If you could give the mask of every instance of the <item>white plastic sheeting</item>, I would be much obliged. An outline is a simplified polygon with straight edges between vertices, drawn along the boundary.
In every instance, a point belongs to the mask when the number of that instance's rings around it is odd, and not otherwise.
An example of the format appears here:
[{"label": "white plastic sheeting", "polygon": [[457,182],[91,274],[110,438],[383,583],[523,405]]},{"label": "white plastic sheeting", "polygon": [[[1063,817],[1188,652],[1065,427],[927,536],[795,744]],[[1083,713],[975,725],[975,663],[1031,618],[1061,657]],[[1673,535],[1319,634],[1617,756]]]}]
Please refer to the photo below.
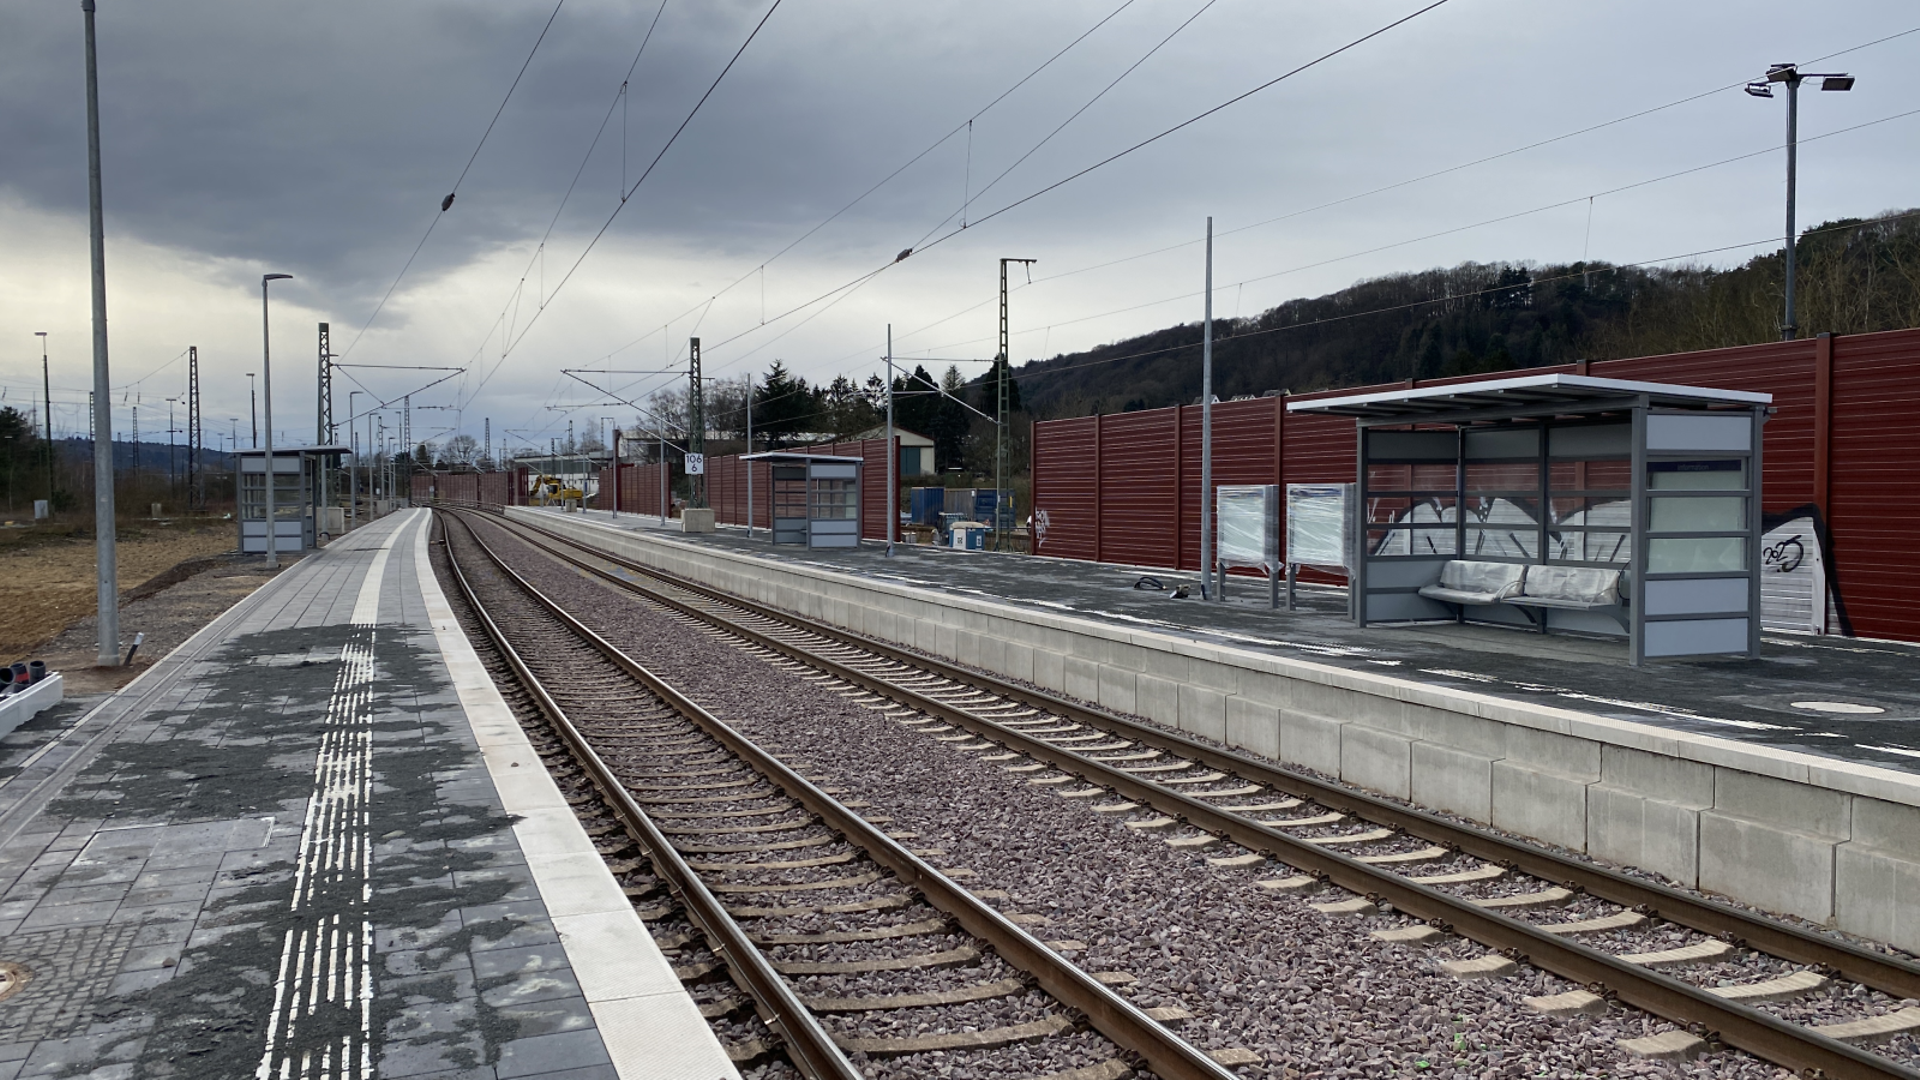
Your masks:
[{"label": "white plastic sheeting", "polygon": [[1286,559],[1294,565],[1351,570],[1353,543],[1355,484],[1287,484],[1287,508]]},{"label": "white plastic sheeting", "polygon": [[1223,567],[1250,567],[1275,570],[1280,569],[1279,532],[1279,494],[1277,485],[1237,485],[1216,487],[1217,563]]}]

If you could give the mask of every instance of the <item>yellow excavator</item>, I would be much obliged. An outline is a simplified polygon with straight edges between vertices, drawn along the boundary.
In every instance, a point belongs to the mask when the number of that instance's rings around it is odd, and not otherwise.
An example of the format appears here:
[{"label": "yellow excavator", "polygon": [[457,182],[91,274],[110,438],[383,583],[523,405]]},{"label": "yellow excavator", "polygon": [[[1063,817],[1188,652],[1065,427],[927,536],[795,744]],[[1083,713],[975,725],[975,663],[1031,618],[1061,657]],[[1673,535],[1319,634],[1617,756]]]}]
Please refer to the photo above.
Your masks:
[{"label": "yellow excavator", "polygon": [[566,505],[570,499],[576,505],[585,498],[583,490],[560,478],[548,475],[540,475],[536,481],[532,495],[533,504],[539,506]]}]

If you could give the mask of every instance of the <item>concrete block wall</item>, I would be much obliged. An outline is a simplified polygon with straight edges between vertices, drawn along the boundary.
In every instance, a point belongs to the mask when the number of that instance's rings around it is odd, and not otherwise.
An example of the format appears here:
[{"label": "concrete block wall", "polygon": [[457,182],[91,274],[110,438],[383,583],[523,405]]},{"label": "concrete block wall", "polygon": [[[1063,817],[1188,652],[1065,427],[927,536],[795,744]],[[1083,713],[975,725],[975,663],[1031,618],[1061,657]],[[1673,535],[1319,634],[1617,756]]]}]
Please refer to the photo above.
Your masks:
[{"label": "concrete block wall", "polygon": [[1677,882],[1920,952],[1920,776],[1860,765],[1267,654],[964,596],[955,596],[638,533],[524,507],[507,512],[666,571],[828,623],[1149,719],[1250,752],[1619,864],[1651,871]]}]

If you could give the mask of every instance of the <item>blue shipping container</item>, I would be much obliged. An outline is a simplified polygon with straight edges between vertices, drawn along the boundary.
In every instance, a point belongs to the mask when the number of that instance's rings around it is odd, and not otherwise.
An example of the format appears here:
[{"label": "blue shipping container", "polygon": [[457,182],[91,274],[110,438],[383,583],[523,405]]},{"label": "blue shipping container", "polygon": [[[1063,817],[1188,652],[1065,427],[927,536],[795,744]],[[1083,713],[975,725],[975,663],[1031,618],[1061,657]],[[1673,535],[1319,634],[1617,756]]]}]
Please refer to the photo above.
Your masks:
[{"label": "blue shipping container", "polygon": [[944,510],[946,489],[935,487],[915,487],[910,490],[910,520],[917,524],[935,526],[940,525],[940,514]]},{"label": "blue shipping container", "polygon": [[[973,511],[974,519],[982,522],[993,523],[997,506],[997,492],[993,489],[975,489]],[[1006,494],[1009,512],[1016,511],[1012,494],[1009,490]]]}]

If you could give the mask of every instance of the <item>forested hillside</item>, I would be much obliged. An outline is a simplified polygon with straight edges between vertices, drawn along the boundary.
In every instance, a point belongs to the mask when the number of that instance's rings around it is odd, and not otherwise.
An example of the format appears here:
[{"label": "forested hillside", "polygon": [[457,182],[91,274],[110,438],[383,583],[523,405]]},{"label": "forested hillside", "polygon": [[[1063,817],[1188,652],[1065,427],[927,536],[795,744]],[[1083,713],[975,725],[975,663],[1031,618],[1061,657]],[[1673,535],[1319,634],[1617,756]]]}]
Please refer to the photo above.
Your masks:
[{"label": "forested hillside", "polygon": [[[1700,349],[1778,340],[1782,306],[1784,255],[1777,250],[1725,271],[1696,267],[1623,267],[1606,264],[1475,263],[1367,280],[1323,297],[1290,301],[1256,316],[1215,322],[1215,394],[1223,399],[1278,390],[1298,392],[1332,387]],[[1829,222],[1805,233],[1796,253],[1800,335],[1850,333],[1920,326],[1920,211],[1893,211],[1872,219]],[[1193,323],[1021,366],[1015,372],[1026,407],[1038,419],[1157,407],[1199,399],[1201,326]]]}]

